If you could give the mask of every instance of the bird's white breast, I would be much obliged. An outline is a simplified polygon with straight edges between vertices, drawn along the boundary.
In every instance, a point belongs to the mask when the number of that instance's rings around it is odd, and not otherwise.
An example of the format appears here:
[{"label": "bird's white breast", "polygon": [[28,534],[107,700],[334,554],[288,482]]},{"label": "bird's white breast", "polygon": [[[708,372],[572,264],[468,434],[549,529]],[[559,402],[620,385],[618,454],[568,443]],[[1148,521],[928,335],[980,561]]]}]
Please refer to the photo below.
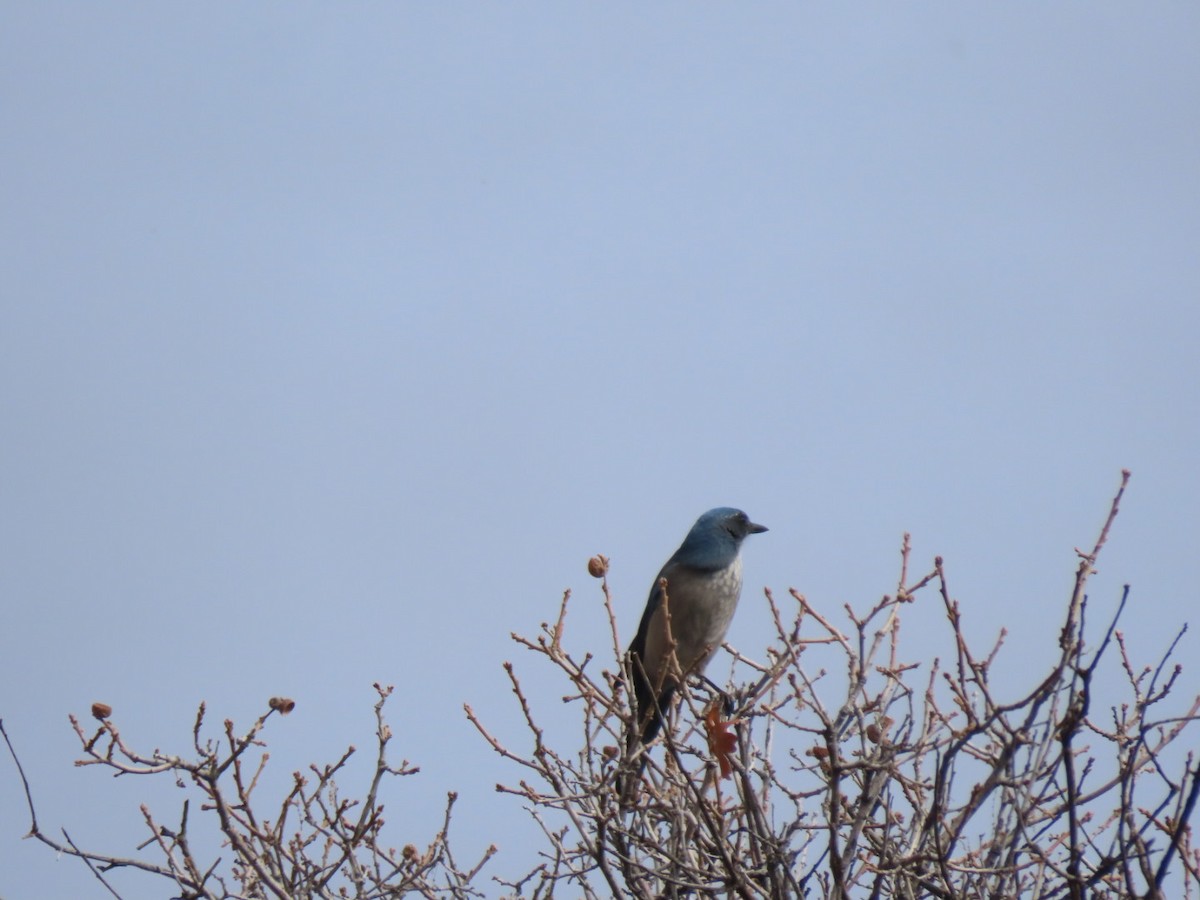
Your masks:
[{"label": "bird's white breast", "polygon": [[704,598],[703,602],[690,603],[686,616],[680,616],[677,627],[683,632],[679,636],[684,644],[699,651],[704,647],[714,648],[720,645],[724,638],[736,609],[742,585],[742,563],[739,555],[733,563],[724,569],[694,577],[695,581],[689,587],[688,593],[695,599]]},{"label": "bird's white breast", "polygon": [[742,587],[742,562],[739,555],[730,566],[718,573],[714,573],[713,586],[717,601],[714,605],[710,634],[710,642],[720,643],[724,638],[736,608]]}]

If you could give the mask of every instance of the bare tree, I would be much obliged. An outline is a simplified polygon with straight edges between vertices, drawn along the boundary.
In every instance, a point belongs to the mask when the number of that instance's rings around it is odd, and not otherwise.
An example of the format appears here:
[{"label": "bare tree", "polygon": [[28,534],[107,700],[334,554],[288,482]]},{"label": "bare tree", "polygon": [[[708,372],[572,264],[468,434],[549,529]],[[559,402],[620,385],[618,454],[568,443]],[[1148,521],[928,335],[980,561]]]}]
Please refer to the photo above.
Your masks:
[{"label": "bare tree", "polygon": [[[549,746],[513,665],[505,666],[533,744],[522,752],[500,743],[468,706],[467,715],[491,746],[525,773],[516,786],[499,788],[520,797],[543,831],[547,844],[537,865],[508,886],[519,894],[545,898],[560,890],[595,897],[631,894],[636,897],[1165,898],[1172,877],[1172,896],[1193,896],[1200,885],[1200,856],[1187,825],[1200,791],[1200,767],[1191,751],[1170,772],[1167,752],[1200,712],[1200,697],[1175,714],[1161,712],[1181,670],[1169,664],[1175,642],[1155,667],[1135,668],[1116,625],[1126,598],[1094,648],[1085,641],[1086,584],[1109,532],[1128,478],[1127,471],[1095,545],[1080,558],[1053,665],[1031,692],[1006,700],[991,683],[1004,635],[983,654],[969,646],[941,558],[919,579],[910,578],[910,542],[905,535],[897,591],[860,614],[848,606],[841,626],[793,590],[787,609],[766,593],[777,636],[759,661],[732,651],[750,677],[719,692],[699,683],[686,690],[676,728],[666,728],[661,753],[624,739],[635,725],[621,685],[629,683],[628,671],[595,671],[590,653],[576,659],[563,644],[570,594],[564,597],[557,621],[535,638],[513,637],[569,682],[581,729],[580,740],[564,752]],[[905,659],[899,639],[903,608],[933,590],[948,624],[946,660],[923,666]],[[1130,695],[1121,703],[1093,702],[1094,675],[1103,657],[1117,653]],[[816,648],[832,649],[845,667],[840,680],[805,664]],[[637,800],[623,806],[614,785],[628,777],[641,779]],[[622,659],[607,581],[601,580],[616,660]],[[596,556],[588,568],[604,580],[608,560]]]},{"label": "bare tree", "polygon": [[411,893],[426,897],[467,898],[481,895],[470,885],[496,848],[490,848],[476,865],[464,871],[451,853],[448,835],[455,794],[449,794],[441,830],[424,850],[409,844],[398,851],[383,844],[384,810],[377,797],[384,777],[404,777],[419,771],[405,762],[393,767],[385,754],[392,734],[382,712],[392,688],[376,685],[376,757],[372,778],[362,797],[347,798],[337,783],[356,748],[350,747],[336,762],[294,774],[293,785],[278,805],[263,801],[255,792],[267,761],[261,734],[273,713],[288,714],[296,704],[288,698],[271,698],[267,711],[243,734],[236,733],[232,721],[224,721],[222,739],[202,738],[206,709],[201,703],[194,724],[191,755],[144,753],[127,746],[104,703],[92,706],[100,727],[90,736],[75,716],[70,717],[85,754],[77,765],[97,765],[123,775],[171,777],[199,794],[201,811],[214,815],[232,859],[203,859],[188,835],[193,812],[191,798],[184,800],[177,825],[167,826],[144,805],[140,808],[151,837],[137,849],[154,848],[157,861],[109,855],[79,848],[64,829],[62,842],[50,837],[39,826],[30,788],[2,722],[0,727],[23,781],[31,819],[30,834],[60,853],[81,858],[114,897],[121,896],[106,875],[115,869],[133,869],[171,881],[185,900],[224,900],[228,898],[389,898]]},{"label": "bare tree", "polygon": [[[940,557],[920,578],[910,574],[911,547],[905,535],[897,591],[859,612],[848,605],[837,617],[816,608],[795,590],[782,604],[765,592],[775,637],[759,658],[732,652],[737,676],[723,689],[699,679],[683,684],[680,707],[655,745],[627,739],[636,726],[623,685],[631,684],[601,555],[591,560],[610,625],[612,666],[601,671],[592,652],[573,654],[564,643],[571,594],[565,594],[556,619],[533,638],[513,637],[564,685],[579,732],[562,747],[553,746],[513,664],[504,664],[529,744],[520,750],[501,742],[468,705],[466,714],[490,746],[521,773],[515,784],[498,788],[521,799],[545,837],[520,877],[493,880],[510,896],[825,898],[1137,898],[1196,897],[1200,891],[1200,853],[1188,825],[1200,794],[1200,763],[1179,738],[1200,718],[1200,697],[1176,702],[1180,666],[1171,662],[1178,636],[1155,666],[1135,667],[1117,627],[1129,589],[1094,645],[1086,640],[1087,583],[1115,517],[1128,479],[1127,471],[1097,540],[1080,558],[1053,661],[1032,690],[1006,699],[992,679],[1004,660],[1003,635],[982,653],[970,645]],[[447,841],[454,795],[449,796],[443,825],[427,847],[387,848],[379,789],[384,777],[412,775],[415,767],[388,764],[384,706],[391,689],[376,685],[377,751],[373,776],[362,795],[350,799],[339,785],[353,747],[336,762],[298,773],[282,801],[264,801],[256,789],[266,761],[262,736],[270,716],[290,712],[292,702],[278,697],[245,734],[226,721],[219,739],[203,738],[205,707],[199,709],[188,754],[142,753],[128,746],[102,703],[92,709],[100,726],[90,735],[73,716],[85,764],[127,775],[176,778],[216,822],[230,859],[209,859],[190,842],[191,798],[171,826],[142,806],[152,858],[110,856],[79,848],[64,830],[61,842],[41,831],[27,781],[32,837],[84,861],[115,897],[108,872],[128,867],[169,881],[183,898],[482,897],[479,876],[494,847],[470,868],[458,865]],[[900,641],[902,615],[917,602],[934,602],[945,616],[946,654],[928,664],[908,659]],[[1102,659],[1122,674],[1126,697],[1095,697]]]}]

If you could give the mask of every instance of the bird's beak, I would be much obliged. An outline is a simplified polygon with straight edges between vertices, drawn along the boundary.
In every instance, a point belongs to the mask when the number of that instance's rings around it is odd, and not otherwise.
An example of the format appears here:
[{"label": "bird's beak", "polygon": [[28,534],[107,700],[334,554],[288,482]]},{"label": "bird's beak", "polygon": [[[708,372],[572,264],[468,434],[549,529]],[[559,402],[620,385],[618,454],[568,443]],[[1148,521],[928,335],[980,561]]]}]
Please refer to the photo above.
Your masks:
[{"label": "bird's beak", "polygon": [[748,533],[762,533],[769,530],[766,526],[754,523],[749,523],[748,528]]}]

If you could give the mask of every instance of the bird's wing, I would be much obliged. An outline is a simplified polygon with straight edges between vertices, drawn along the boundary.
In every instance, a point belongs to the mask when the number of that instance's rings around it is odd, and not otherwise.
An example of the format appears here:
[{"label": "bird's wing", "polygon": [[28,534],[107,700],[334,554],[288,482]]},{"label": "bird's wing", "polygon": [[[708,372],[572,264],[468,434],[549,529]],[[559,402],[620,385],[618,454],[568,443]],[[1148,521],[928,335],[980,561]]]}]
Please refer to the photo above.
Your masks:
[{"label": "bird's wing", "polygon": [[643,668],[646,677],[639,693],[649,693],[649,685],[667,687],[668,639],[661,581],[666,578],[666,588],[672,622],[671,642],[679,654],[679,661],[685,668],[693,662],[694,653],[688,642],[688,629],[683,626],[694,601],[696,572],[672,559],[667,563],[656,578],[650,593],[637,635],[629,650],[636,655],[635,663]]},{"label": "bird's wing", "polygon": [[630,652],[644,658],[652,621],[661,603],[662,592],[660,581],[665,575],[665,568],[655,579],[651,589],[637,633],[629,648]]},{"label": "bird's wing", "polygon": [[645,742],[652,740],[661,726],[661,708],[670,698],[670,687],[665,685],[661,696],[657,696],[661,679],[665,638],[661,611],[662,597],[661,579],[669,577],[668,566],[664,568],[654,580],[637,634],[629,648],[629,661],[635,705],[641,725],[641,740]]}]

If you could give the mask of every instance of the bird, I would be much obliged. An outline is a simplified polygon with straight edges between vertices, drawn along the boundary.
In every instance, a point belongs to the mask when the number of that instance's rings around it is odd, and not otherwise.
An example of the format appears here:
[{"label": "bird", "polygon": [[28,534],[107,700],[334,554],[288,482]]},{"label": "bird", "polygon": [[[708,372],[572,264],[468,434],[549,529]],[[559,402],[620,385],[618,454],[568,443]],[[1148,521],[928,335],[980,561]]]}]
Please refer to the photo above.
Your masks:
[{"label": "bird", "polygon": [[768,531],[767,527],[751,521],[745,512],[728,506],[711,509],[699,517],[675,553],[666,562],[653,583],[637,633],[626,654],[633,687],[635,727],[631,734],[630,747],[651,742],[662,728],[664,714],[683,676],[702,674],[714,653],[723,641],[739,601],[742,584],[741,545],[747,536]]}]

